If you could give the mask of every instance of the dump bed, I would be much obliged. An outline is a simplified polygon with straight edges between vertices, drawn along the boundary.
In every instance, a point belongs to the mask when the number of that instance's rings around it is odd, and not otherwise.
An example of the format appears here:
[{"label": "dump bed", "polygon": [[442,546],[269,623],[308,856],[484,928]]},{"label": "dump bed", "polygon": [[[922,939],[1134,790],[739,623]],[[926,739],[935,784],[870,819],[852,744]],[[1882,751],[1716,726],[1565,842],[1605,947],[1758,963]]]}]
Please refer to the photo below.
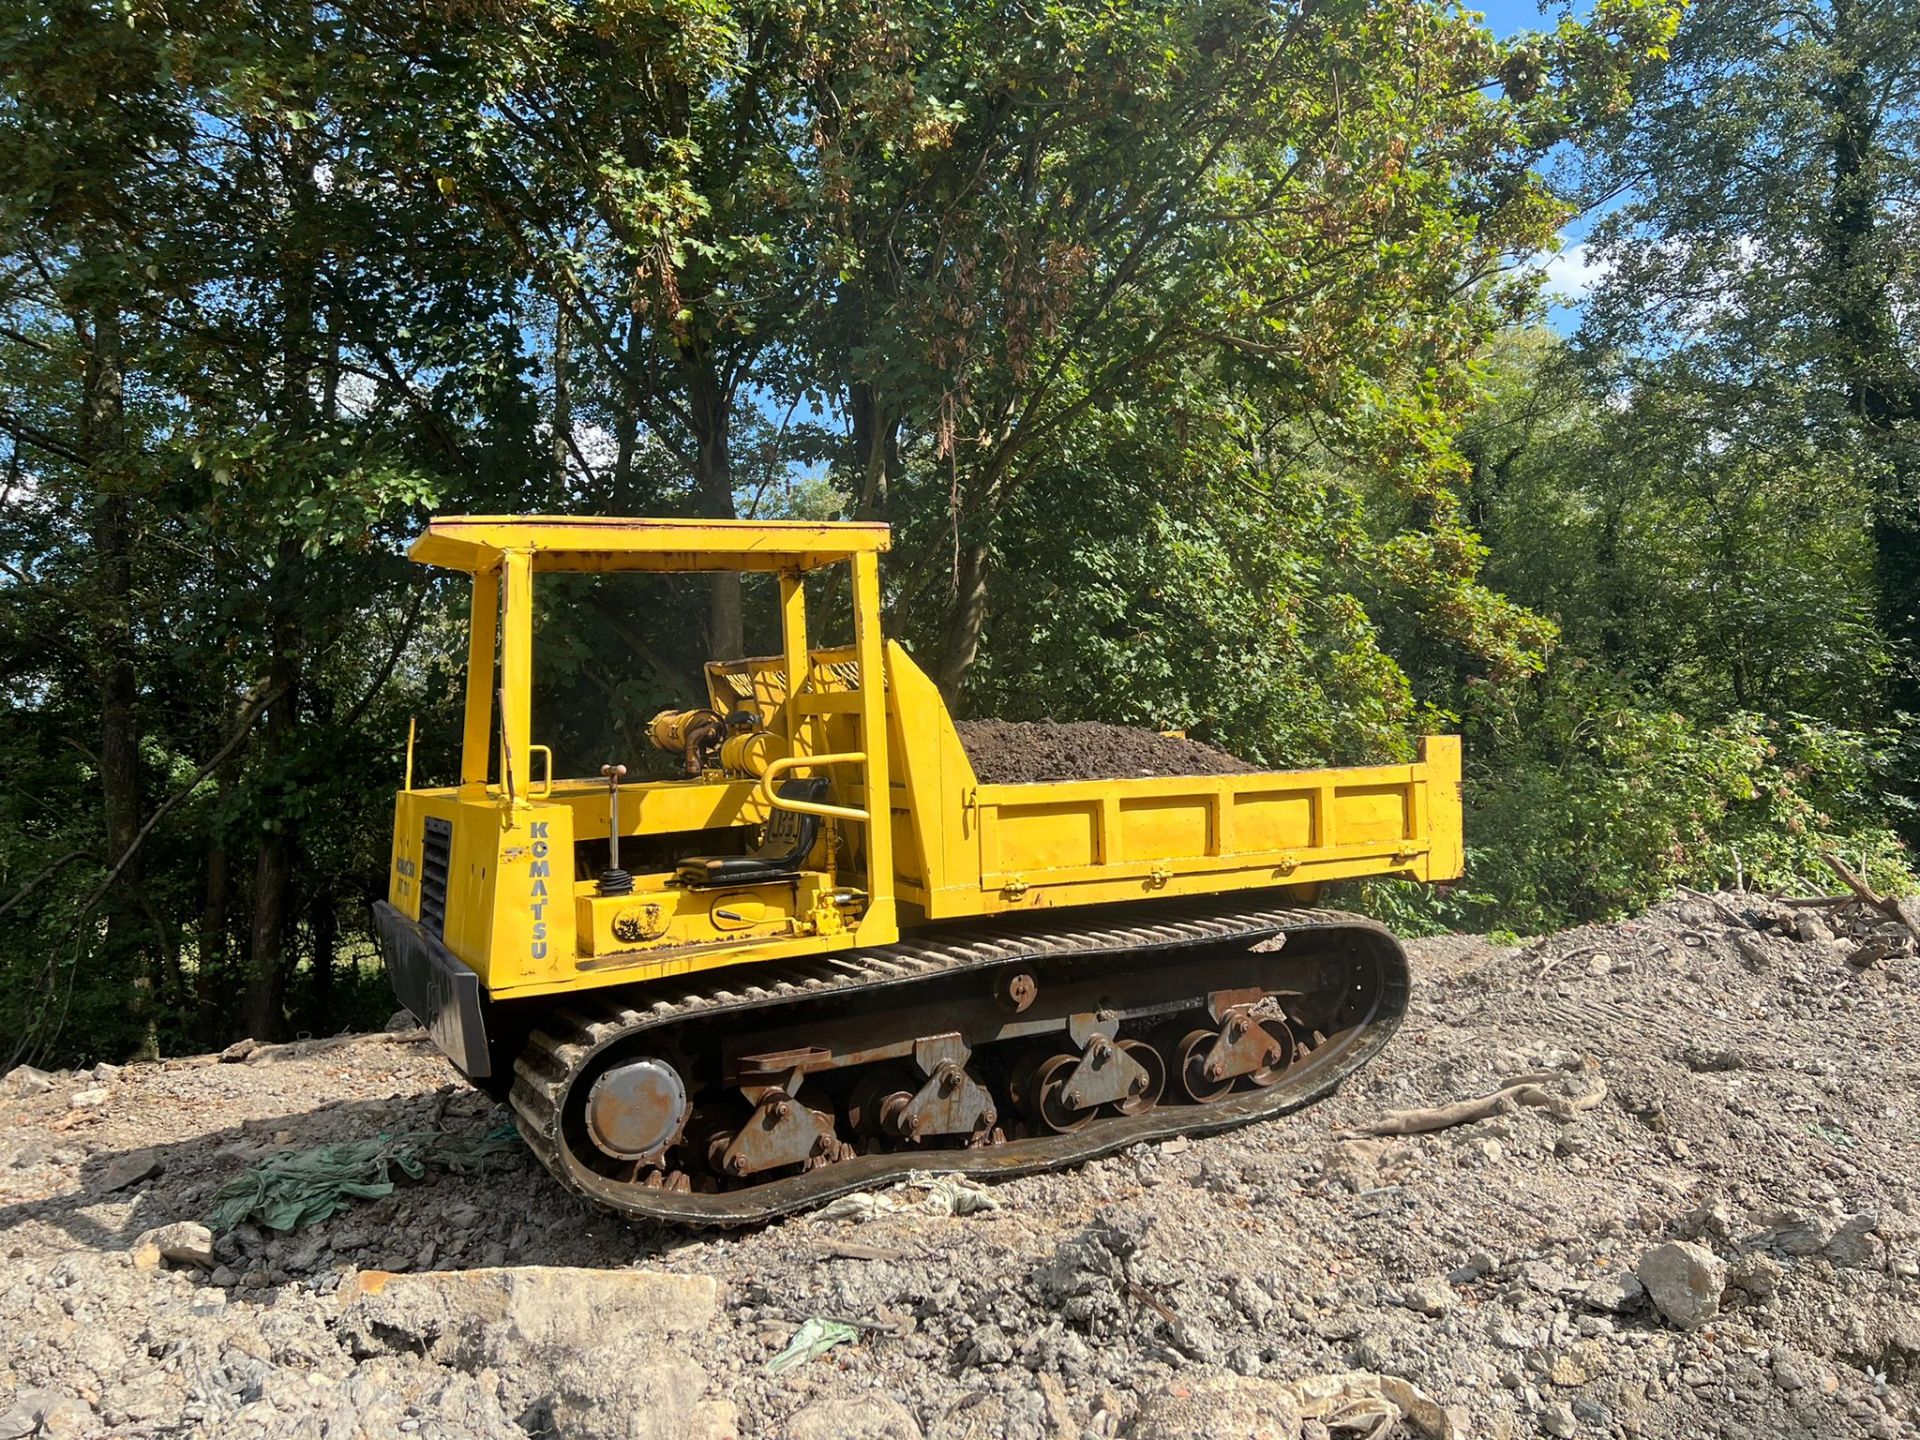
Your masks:
[{"label": "dump bed", "polygon": [[935,688],[904,653],[890,646],[889,707],[895,724],[893,806],[899,897],[932,919],[1052,906],[1078,905],[1278,886],[1311,887],[1334,879],[1391,875],[1420,880],[1450,880],[1462,871],[1460,742],[1453,736],[1427,736],[1414,763],[1367,767],[1021,784],[980,784]]}]

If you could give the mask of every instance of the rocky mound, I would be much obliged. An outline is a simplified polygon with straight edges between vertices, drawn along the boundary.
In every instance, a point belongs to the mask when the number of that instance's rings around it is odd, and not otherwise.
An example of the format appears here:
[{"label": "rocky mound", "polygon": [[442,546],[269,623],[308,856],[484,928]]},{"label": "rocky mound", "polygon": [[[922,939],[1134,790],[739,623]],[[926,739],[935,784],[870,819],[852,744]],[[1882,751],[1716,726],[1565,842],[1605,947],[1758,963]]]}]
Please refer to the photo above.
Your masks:
[{"label": "rocky mound", "polygon": [[250,1222],[218,1237],[193,1230],[230,1179],[276,1151],[434,1130],[478,1142],[504,1119],[410,1031],[74,1074],[8,1076],[0,1110],[0,1436],[431,1437],[453,1440],[887,1437],[891,1440],[1171,1440],[1218,1436],[1891,1437],[1914,1435],[1920,1363],[1920,965],[1901,926],[1870,914],[1796,911],[1748,896],[1683,897],[1642,918],[1503,949],[1466,936],[1415,945],[1415,1006],[1398,1041],[1331,1100],[1292,1117],[1216,1138],[1145,1146],[1069,1173],[1012,1181],[962,1205],[951,1190],[905,1189],[756,1231],[707,1235],[628,1227],[579,1207],[533,1166],[426,1177],[286,1235]]},{"label": "rocky mound", "polygon": [[1006,784],[1242,773],[1260,768],[1204,743],[1139,728],[1094,722],[1024,722],[984,719],[957,722],[961,741],[981,783]]}]

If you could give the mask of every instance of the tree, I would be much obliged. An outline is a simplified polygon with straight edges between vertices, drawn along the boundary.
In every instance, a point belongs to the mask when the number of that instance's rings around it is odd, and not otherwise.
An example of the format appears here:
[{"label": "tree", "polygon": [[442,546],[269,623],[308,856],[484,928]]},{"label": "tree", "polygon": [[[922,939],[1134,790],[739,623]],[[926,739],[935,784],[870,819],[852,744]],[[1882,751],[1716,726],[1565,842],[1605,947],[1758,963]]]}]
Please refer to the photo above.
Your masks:
[{"label": "tree", "polygon": [[[1268,415],[1310,420],[1328,445],[1364,459],[1411,500],[1414,529],[1388,561],[1433,593],[1470,579],[1475,557],[1450,501],[1446,435],[1467,393],[1455,373],[1514,298],[1499,281],[1503,255],[1543,244],[1560,211],[1526,169],[1537,148],[1616,103],[1620,70],[1659,42],[1672,17],[1659,7],[1606,7],[1592,28],[1569,26],[1546,50],[1506,51],[1466,17],[1416,3],[1296,9],[1214,0],[1108,9],[915,4],[845,12],[818,32],[813,103],[820,184],[833,221],[835,301],[819,340],[818,373],[835,375],[852,430],[843,476],[860,512],[897,519],[910,539],[902,610],[941,596],[939,630],[924,637],[943,689],[955,696],[979,654],[1003,515],[1060,469],[1078,426],[1153,415],[1195,374],[1210,372]],[[946,504],[909,513],[892,501],[913,465]],[[1513,77],[1505,98],[1485,88],[1500,73]]]},{"label": "tree", "polygon": [[[1893,665],[1883,668],[1885,705],[1920,714],[1920,553],[1914,530],[1920,487],[1920,330],[1920,232],[1913,219],[1920,192],[1920,25],[1902,0],[1821,0],[1809,5],[1719,0],[1693,8],[1674,43],[1672,63],[1647,78],[1645,102],[1600,135],[1586,178],[1592,194],[1622,196],[1588,242],[1606,277],[1589,304],[1583,338],[1615,372],[1615,385],[1663,393],[1673,426],[1730,455],[1772,464],[1813,451],[1824,461],[1808,478],[1824,485],[1836,471],[1869,477],[1877,624],[1893,648]],[[1841,511],[1854,497],[1846,490],[1831,499]]]},{"label": "tree", "polygon": [[[0,92],[0,725],[0,1022],[13,1050],[92,1058],[337,1023],[373,998],[364,902],[385,890],[387,804],[410,714],[421,719],[420,773],[444,775],[455,737],[464,593],[407,567],[399,553],[428,510],[859,514],[893,522],[892,621],[966,703],[1186,723],[1270,760],[1403,754],[1421,687],[1538,669],[1549,628],[1484,585],[1457,434],[1474,389],[1469,360],[1528,288],[1503,270],[1551,229],[1563,207],[1529,171],[1544,149],[1623,104],[1622,75],[1665,34],[1667,6],[1607,0],[1594,21],[1512,46],[1427,0],[1310,8],[1214,0],[1121,7],[650,0],[487,9],[192,2],[108,11],[0,0],[8,64]],[[636,717],[686,694],[707,655],[737,651],[768,612],[765,590],[720,583],[699,604],[707,634],[691,635],[671,586],[607,598],[543,586],[544,619],[578,627],[536,680],[542,730],[575,751],[636,750]]]}]

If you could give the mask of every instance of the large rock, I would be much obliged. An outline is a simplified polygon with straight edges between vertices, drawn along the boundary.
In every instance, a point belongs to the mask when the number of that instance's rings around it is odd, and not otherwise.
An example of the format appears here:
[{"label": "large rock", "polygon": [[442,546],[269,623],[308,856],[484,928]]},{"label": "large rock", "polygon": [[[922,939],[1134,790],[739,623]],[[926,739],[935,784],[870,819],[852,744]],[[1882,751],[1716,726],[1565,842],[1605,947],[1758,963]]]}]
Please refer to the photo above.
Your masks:
[{"label": "large rock", "polygon": [[402,1338],[437,1361],[462,1366],[509,1358],[504,1350],[592,1348],[628,1338],[664,1339],[705,1329],[717,1315],[720,1286],[716,1279],[645,1270],[532,1266],[407,1274],[363,1270],[340,1289],[342,1333],[368,1342],[372,1353],[393,1349],[392,1338]]},{"label": "large rock", "polygon": [[642,1270],[526,1267],[412,1274],[365,1271],[341,1287],[340,1333],[360,1354],[414,1353],[467,1372],[496,1371],[513,1391],[517,1404],[546,1410],[553,1433],[568,1440],[727,1440],[736,1433],[733,1406],[706,1399],[707,1374],[690,1355],[692,1338],[716,1320],[720,1285],[712,1278]]},{"label": "large rock", "polygon": [[[457,1373],[434,1372],[411,1361],[382,1358],[362,1363],[343,1378],[320,1387],[294,1366],[270,1370],[257,1381],[260,1400],[274,1406],[266,1436],[279,1440],[393,1440],[410,1435],[419,1440],[525,1440],[527,1433],[504,1412],[496,1395],[497,1383]],[[208,1432],[227,1440],[260,1433],[237,1424]]]},{"label": "large rock", "polygon": [[53,1088],[52,1078],[44,1071],[30,1065],[20,1065],[9,1071],[0,1083],[0,1093],[17,1098],[46,1093]]},{"label": "large rock", "polygon": [[1432,1317],[1444,1316],[1453,1306],[1455,1298],[1452,1286],[1444,1279],[1437,1277],[1428,1277],[1416,1281],[1407,1287],[1403,1294],[1403,1303],[1409,1308],[1421,1314]]},{"label": "large rock", "polygon": [[1674,1241],[1650,1248],[1639,1257],[1635,1272],[1660,1314],[1676,1327],[1690,1330],[1704,1325],[1718,1313],[1727,1278],[1726,1265],[1707,1249],[1692,1242]]},{"label": "large rock", "polygon": [[135,1241],[130,1251],[135,1267],[143,1269],[158,1269],[166,1261],[210,1270],[214,1263],[212,1231],[206,1226],[195,1222],[179,1222],[144,1231]]},{"label": "large rock", "polygon": [[117,1192],[141,1181],[153,1178],[163,1173],[163,1165],[152,1149],[137,1149],[126,1153],[107,1163],[101,1171],[99,1188],[104,1193]]},{"label": "large rock", "polygon": [[1202,1436],[1230,1436],[1237,1440],[1297,1440],[1304,1419],[1295,1390],[1280,1382],[1228,1374],[1177,1381],[1145,1399],[1127,1433],[1134,1440],[1189,1440]]},{"label": "large rock", "polygon": [[809,1404],[791,1417],[784,1432],[788,1440],[922,1440],[922,1432],[912,1413],[901,1403],[887,1396],[876,1394],[852,1399],[828,1399]]},{"label": "large rock", "polygon": [[1860,1212],[1847,1217],[1833,1232],[1822,1248],[1822,1252],[1837,1266],[1863,1268],[1879,1268],[1883,1259],[1884,1244],[1877,1235],[1879,1218],[1871,1212]]},{"label": "large rock", "polygon": [[87,1432],[98,1428],[94,1411],[84,1403],[61,1391],[39,1389],[20,1391],[10,1409],[0,1414],[0,1437],[36,1437],[40,1440],[76,1440]]},{"label": "large rock", "polygon": [[1335,1422],[1349,1430],[1369,1435],[1417,1435],[1432,1440],[1460,1440],[1461,1431],[1450,1413],[1402,1377],[1364,1372],[1304,1376],[1288,1382],[1215,1374],[1182,1379],[1146,1399],[1126,1434],[1134,1440],[1189,1440],[1193,1437],[1229,1437],[1233,1440],[1297,1440],[1308,1421],[1315,1422],[1319,1433]]}]

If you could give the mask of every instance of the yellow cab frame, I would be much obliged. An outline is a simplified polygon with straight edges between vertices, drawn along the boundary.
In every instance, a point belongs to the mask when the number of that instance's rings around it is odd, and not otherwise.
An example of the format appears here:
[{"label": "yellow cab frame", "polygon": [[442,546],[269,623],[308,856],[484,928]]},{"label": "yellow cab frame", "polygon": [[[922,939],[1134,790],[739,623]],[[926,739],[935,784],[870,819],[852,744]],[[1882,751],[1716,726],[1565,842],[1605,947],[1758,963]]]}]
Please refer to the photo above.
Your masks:
[{"label": "yellow cab frame", "polygon": [[[802,675],[825,660],[843,675],[882,675],[878,558],[888,541],[882,525],[656,520],[449,518],[436,520],[410,550],[411,559],[471,574],[473,595],[460,780],[456,786],[404,790],[397,796],[391,905],[414,922],[424,921],[495,998],[541,994],[588,984],[622,983],[775,955],[787,956],[896,939],[889,824],[871,825],[863,807],[874,777],[888,774],[887,726],[880,684],[819,694],[763,693],[774,741],[770,774],[713,774],[690,780],[643,780],[618,785],[622,838],[682,834],[765,823],[775,799],[771,781],[796,770],[830,770],[841,803],[824,807],[860,861],[857,885],[844,885],[836,867],[806,871],[801,882],[713,894],[674,886],[672,870],[636,875],[633,894],[603,897],[591,877],[575,874],[575,842],[610,836],[610,791],[605,780],[555,778],[550,752],[533,738],[534,586],[547,573],[742,571],[777,575],[784,651],[776,660],[709,665],[709,683],[733,689],[757,667]],[[832,564],[850,570],[854,641],[846,655],[808,650],[805,579]],[[826,752],[817,717],[830,713],[846,719],[855,747]]]}]

